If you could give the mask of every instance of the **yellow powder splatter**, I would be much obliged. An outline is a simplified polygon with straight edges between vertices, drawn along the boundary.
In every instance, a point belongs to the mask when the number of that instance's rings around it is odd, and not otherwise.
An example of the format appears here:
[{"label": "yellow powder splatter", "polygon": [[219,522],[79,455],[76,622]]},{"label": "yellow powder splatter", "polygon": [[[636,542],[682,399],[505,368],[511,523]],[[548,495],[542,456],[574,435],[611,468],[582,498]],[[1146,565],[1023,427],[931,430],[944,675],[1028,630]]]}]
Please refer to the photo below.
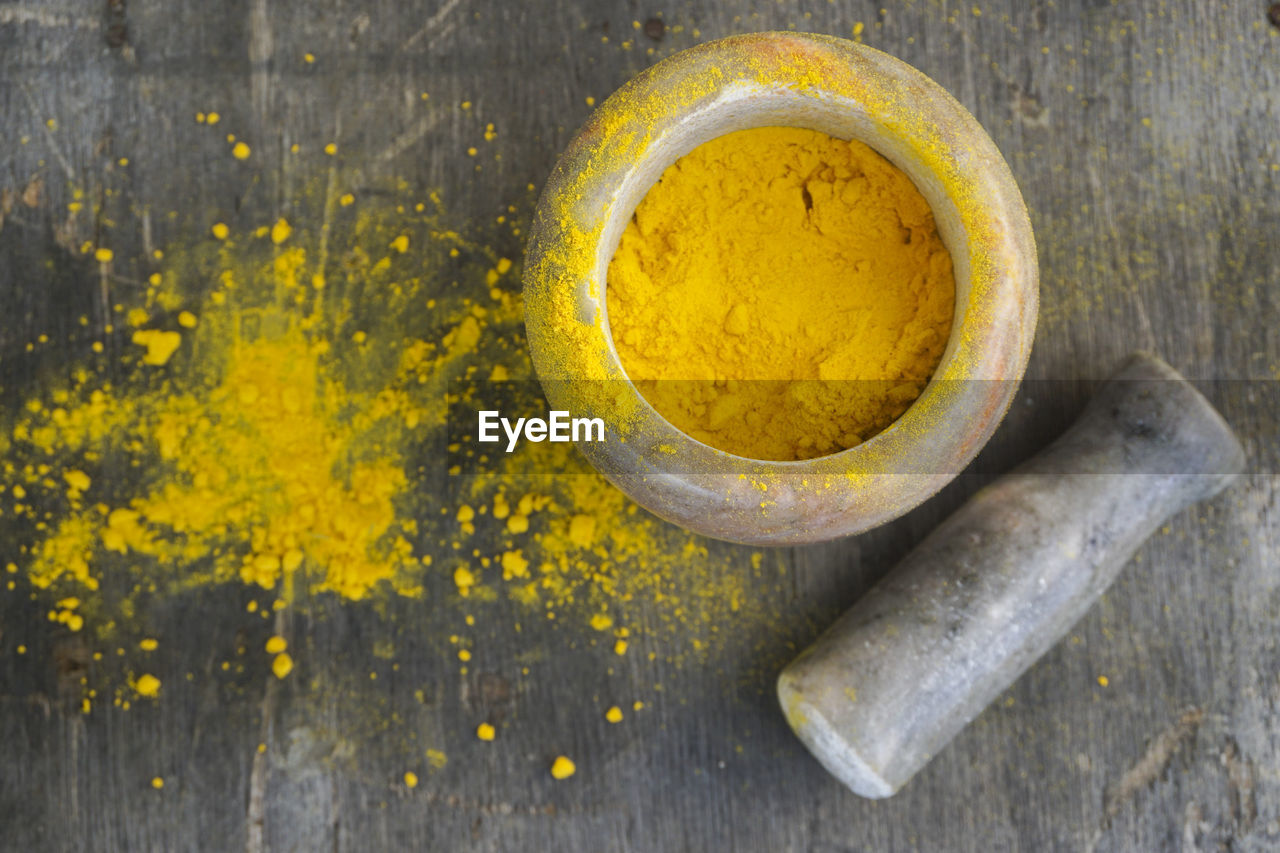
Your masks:
[{"label": "yellow powder splatter", "polygon": [[613,621],[611,617],[606,614],[599,613],[592,616],[590,620],[590,625],[594,630],[603,631],[610,629],[613,625]]},{"label": "yellow powder splatter", "polygon": [[338,149],[336,143],[329,143],[324,146],[324,153],[330,156],[336,155]]},{"label": "yellow powder splatter", "polygon": [[150,674],[144,674],[136,679],[134,683],[134,688],[138,695],[146,697],[157,697],[161,686],[161,680]]},{"label": "yellow powder splatter", "polygon": [[183,311],[179,313],[177,320],[180,326],[188,329],[192,329],[196,327],[198,323],[196,316],[192,313],[188,311]]},{"label": "yellow powder splatter", "polygon": [[611,706],[605,713],[605,719],[612,724],[617,724],[623,720],[623,712],[618,706]]},{"label": "yellow powder splatter", "polygon": [[290,236],[293,230],[291,226],[285,218],[280,218],[272,227],[270,231],[270,237],[272,242],[277,245],[284,243]]},{"label": "yellow powder splatter", "polygon": [[279,679],[283,679],[289,675],[293,668],[293,662],[291,657],[287,652],[283,652],[276,655],[271,666],[273,674]]},{"label": "yellow powder splatter", "polygon": [[576,771],[576,766],[573,761],[566,756],[561,755],[556,757],[550,769],[550,773],[552,777],[558,780],[564,780],[574,775]]},{"label": "yellow powder splatter", "polygon": [[446,766],[448,761],[447,756],[443,751],[429,747],[425,752],[426,758],[432,769],[439,770]]},{"label": "yellow powder splatter", "polygon": [[220,221],[211,225],[211,232],[216,239],[220,240],[224,240],[228,238],[230,231],[228,226]]},{"label": "yellow powder splatter", "polygon": [[94,253],[95,260],[96,260],[100,263],[108,263],[112,261],[114,257],[114,254],[112,250],[104,247],[96,249]]},{"label": "yellow powder splatter", "polygon": [[153,638],[144,638],[139,643],[139,648],[145,651],[153,651],[158,648],[158,641]]},{"label": "yellow powder splatter", "polygon": [[403,779],[407,788],[412,789],[417,787],[419,781],[417,774],[412,771],[405,771]]},{"label": "yellow powder splatter", "polygon": [[172,355],[181,344],[181,336],[178,332],[157,330],[140,330],[133,333],[132,338],[133,343],[143,346],[148,350],[143,358],[145,364],[157,366],[166,364]]},{"label": "yellow powder splatter", "polygon": [[277,635],[274,635],[265,642],[265,650],[268,654],[277,655],[284,652],[287,648],[287,642],[284,638]]},{"label": "yellow powder splatter", "polygon": [[153,777],[150,783],[153,788],[157,790],[163,789],[165,783],[163,777],[157,776]]},{"label": "yellow powder splatter", "polygon": [[483,741],[493,741],[496,736],[496,730],[494,726],[488,723],[481,723],[477,728],[476,733],[476,737]]},{"label": "yellow powder splatter", "polygon": [[251,152],[250,146],[241,141],[234,144],[232,151],[233,156],[239,160],[245,160],[250,156]]}]

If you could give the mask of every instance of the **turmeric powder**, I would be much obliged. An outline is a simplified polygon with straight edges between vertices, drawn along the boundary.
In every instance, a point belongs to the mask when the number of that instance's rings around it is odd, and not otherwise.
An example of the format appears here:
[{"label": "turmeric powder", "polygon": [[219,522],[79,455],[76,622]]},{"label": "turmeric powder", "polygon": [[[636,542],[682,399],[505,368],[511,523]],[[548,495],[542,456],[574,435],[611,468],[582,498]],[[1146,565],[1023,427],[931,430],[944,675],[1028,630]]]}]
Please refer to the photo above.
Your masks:
[{"label": "turmeric powder", "polygon": [[676,427],[702,442],[744,457],[773,460],[810,459],[854,446],[888,427],[917,398],[938,365],[948,339],[954,304],[953,268],[928,204],[907,176],[866,145],[799,128],[769,127],[738,131],[703,144],[668,168],[638,207],[608,267],[607,319],[624,369],[646,399]]}]

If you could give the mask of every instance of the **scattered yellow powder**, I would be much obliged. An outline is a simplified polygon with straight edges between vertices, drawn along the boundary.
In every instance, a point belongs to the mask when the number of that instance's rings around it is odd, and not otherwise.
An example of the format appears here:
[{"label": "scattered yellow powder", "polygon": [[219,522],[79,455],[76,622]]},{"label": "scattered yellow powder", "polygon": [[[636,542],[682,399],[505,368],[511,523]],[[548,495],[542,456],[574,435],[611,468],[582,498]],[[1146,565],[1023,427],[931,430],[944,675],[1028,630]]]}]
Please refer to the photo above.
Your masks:
[{"label": "scattered yellow powder", "polygon": [[616,706],[611,706],[605,713],[605,718],[609,723],[614,724],[621,722],[623,719],[623,713],[620,708]]},{"label": "scattered yellow powder", "polygon": [[601,631],[607,630],[613,626],[613,621],[611,617],[606,614],[598,613],[591,617],[590,621],[590,625],[594,630]]},{"label": "scattered yellow powder", "polygon": [[284,652],[287,648],[287,642],[284,638],[277,635],[274,635],[265,642],[265,651],[269,654],[274,655],[278,655]]},{"label": "scattered yellow powder", "polygon": [[272,671],[278,679],[283,679],[289,675],[293,668],[293,662],[291,656],[286,652],[281,652],[274,657],[272,664]]},{"label": "scattered yellow powder", "polygon": [[402,234],[390,242],[389,247],[402,254],[408,251],[409,245],[409,236]]},{"label": "scattered yellow powder", "polygon": [[477,738],[483,741],[493,741],[496,736],[496,730],[494,726],[486,722],[481,724],[477,727],[476,734]]},{"label": "scattered yellow powder", "polygon": [[154,789],[159,790],[163,788],[165,783],[163,777],[157,776],[153,777],[150,784]]},{"label": "scattered yellow powder", "polygon": [[144,638],[139,643],[139,648],[145,651],[153,651],[158,648],[158,641],[153,638]]},{"label": "scattered yellow powder", "polygon": [[458,659],[464,662],[470,661],[472,656],[471,652],[467,649],[463,648],[458,651],[457,655]]},{"label": "scattered yellow powder", "polygon": [[354,195],[350,193],[344,193],[339,198],[339,204],[344,207],[348,206],[354,203],[355,199]]},{"label": "scattered yellow powder", "polygon": [[148,365],[159,366],[166,364],[172,355],[181,344],[181,336],[179,332],[149,329],[135,331],[132,336],[133,343],[146,347],[146,353],[143,358],[143,362]]},{"label": "scattered yellow powder", "polygon": [[558,780],[566,779],[574,775],[576,771],[576,766],[573,761],[564,755],[556,756],[550,769],[551,776]]},{"label": "scattered yellow powder", "polygon": [[617,639],[614,645],[614,650],[615,654],[621,656],[626,654],[628,647],[628,642],[624,639]]},{"label": "scattered yellow powder", "polygon": [[737,131],[704,144],[672,165],[640,203],[609,267],[607,301],[610,328],[625,371],[656,409],[687,434],[723,450],[751,458],[785,460],[812,458],[852,447],[890,425],[921,392],[940,360],[952,322],[954,289],[950,257],[939,236],[929,206],[907,176],[866,145],[805,129],[774,127]]},{"label": "scattered yellow powder", "polygon": [[104,247],[96,249],[94,253],[95,260],[96,260],[100,263],[108,263],[112,261],[114,257],[114,254],[112,250]]},{"label": "scattered yellow powder", "polygon": [[407,788],[412,789],[418,785],[418,776],[413,771],[406,771],[403,778]]},{"label": "scattered yellow powder", "polygon": [[1109,686],[1109,681],[1108,676],[1102,675],[1097,677],[1097,682],[1100,686],[1105,687]]},{"label": "scattered yellow powder", "polygon": [[477,581],[473,573],[465,567],[458,567],[454,572],[453,579],[460,595],[464,597],[469,596],[471,589]]},{"label": "scattered yellow powder", "polygon": [[293,229],[286,219],[282,217],[271,227],[270,236],[272,242],[277,245],[284,243],[289,238],[292,233]]},{"label": "scattered yellow powder", "polygon": [[211,227],[211,232],[216,239],[221,240],[227,239],[229,235],[229,227],[225,224],[221,222],[216,222]]},{"label": "scattered yellow powder", "polygon": [[238,142],[233,146],[232,153],[237,160],[245,160],[251,155],[251,149],[245,142]]},{"label": "scattered yellow powder", "polygon": [[185,328],[192,329],[196,327],[198,322],[196,316],[192,313],[188,311],[181,311],[177,317],[179,325]]},{"label": "scattered yellow powder", "polygon": [[330,156],[336,155],[337,151],[337,145],[334,143],[329,143],[324,146],[324,153]]},{"label": "scattered yellow powder", "polygon": [[162,682],[156,677],[150,674],[144,674],[138,677],[134,683],[134,688],[138,695],[146,697],[157,697]]}]

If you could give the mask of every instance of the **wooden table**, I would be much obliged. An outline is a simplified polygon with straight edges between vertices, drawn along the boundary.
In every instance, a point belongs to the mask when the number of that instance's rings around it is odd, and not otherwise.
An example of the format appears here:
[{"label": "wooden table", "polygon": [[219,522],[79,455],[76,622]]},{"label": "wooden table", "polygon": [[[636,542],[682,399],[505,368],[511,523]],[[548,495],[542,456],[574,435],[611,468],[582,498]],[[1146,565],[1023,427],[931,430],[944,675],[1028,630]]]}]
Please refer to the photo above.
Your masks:
[{"label": "wooden table", "polygon": [[[50,0],[0,3],[1,363],[7,425],[29,397],[85,361],[112,316],[82,242],[117,233],[121,260],[179,241],[182,223],[216,215],[272,223],[315,173],[367,188],[402,182],[411,194],[437,191],[454,220],[476,224],[493,256],[520,257],[521,237],[495,218],[527,219],[538,187],[591,106],[655,60],[698,42],[748,30],[791,29],[853,36],[906,60],[947,87],[991,133],[1022,187],[1040,246],[1042,312],[1026,388],[974,469],[909,516],[851,541],[767,553],[752,575],[747,550],[710,544],[768,609],[768,622],[725,620],[715,654],[687,655],[678,630],[636,638],[633,651],[619,658],[580,622],[535,623],[498,607],[471,628],[478,656],[465,675],[446,640],[465,607],[455,598],[382,596],[354,603],[319,594],[286,615],[300,670],[279,681],[255,647],[267,623],[247,617],[242,584],[206,585],[149,600],[139,629],[162,640],[148,666],[169,672],[161,700],[117,708],[105,694],[82,714],[80,682],[114,684],[141,659],[46,620],[51,598],[18,581],[0,596],[0,841],[5,850],[862,850],[1268,850],[1280,847],[1280,517],[1276,504],[1280,449],[1280,12],[1263,3],[884,0],[878,3],[692,2],[655,7],[631,2],[453,0],[404,4]],[[794,741],[771,696],[777,669],[977,487],[1048,442],[1080,409],[1097,381],[1133,348],[1153,349],[1197,381],[1239,432],[1250,456],[1250,475],[1215,501],[1175,517],[1080,624],[894,799],[871,803],[845,791]],[[251,171],[222,145],[222,128],[253,141]],[[6,514],[7,562],[33,533]],[[546,767],[562,751],[578,763],[574,778],[555,782]],[[492,745],[473,736],[480,719],[501,723]],[[96,218],[66,214],[78,187]],[[611,727],[599,709],[622,702],[628,719]],[[658,603],[634,603],[636,619],[657,618]],[[489,122],[498,138],[469,157]],[[219,129],[193,118],[217,109]],[[437,769],[425,749],[448,756]]]}]

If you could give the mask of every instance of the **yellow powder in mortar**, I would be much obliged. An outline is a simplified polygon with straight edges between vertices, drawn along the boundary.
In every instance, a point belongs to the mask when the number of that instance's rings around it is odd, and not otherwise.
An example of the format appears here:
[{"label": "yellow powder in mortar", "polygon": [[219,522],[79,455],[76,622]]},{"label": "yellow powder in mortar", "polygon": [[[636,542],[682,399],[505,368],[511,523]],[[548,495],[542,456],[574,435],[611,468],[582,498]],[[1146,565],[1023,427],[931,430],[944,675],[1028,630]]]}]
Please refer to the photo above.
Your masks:
[{"label": "yellow powder in mortar", "polygon": [[955,304],[951,259],[939,236],[929,206],[907,176],[866,145],[806,129],[771,127],[738,131],[707,142],[672,165],[639,205],[609,266],[607,300],[610,327],[624,369],[650,403],[675,426],[706,444],[749,458],[783,460],[812,458],[855,446],[889,426],[916,399],[936,369],[948,339]]}]

